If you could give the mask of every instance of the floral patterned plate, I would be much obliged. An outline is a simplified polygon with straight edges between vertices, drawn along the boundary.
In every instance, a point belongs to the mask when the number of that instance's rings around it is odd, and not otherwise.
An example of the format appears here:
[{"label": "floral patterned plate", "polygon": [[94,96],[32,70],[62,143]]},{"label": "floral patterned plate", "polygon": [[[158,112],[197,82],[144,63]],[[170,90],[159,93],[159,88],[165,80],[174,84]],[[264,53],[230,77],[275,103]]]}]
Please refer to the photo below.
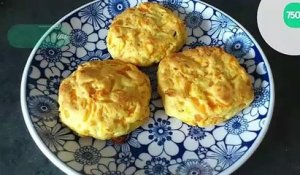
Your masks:
[{"label": "floral patterned plate", "polygon": [[223,47],[226,51],[236,56],[240,62],[251,76],[255,92],[255,99],[252,104],[230,120],[217,126],[205,128],[193,127],[166,115],[160,99],[156,91],[156,66],[141,69],[150,76],[153,90],[152,98],[150,106],[151,110],[151,121],[129,134],[124,144],[79,137],[59,121],[59,116],[57,99],[59,83],[85,61],[110,59],[105,40],[109,26],[113,18],[127,8],[135,6],[144,0],[103,0],[89,3],[75,10],[58,21],[42,38],[33,50],[26,65],[22,79],[21,92],[21,101],[25,122],[34,140],[45,155],[57,166],[67,174],[116,174],[120,175],[143,174],[161,175],[166,174],[202,174],[206,175],[219,174],[230,174],[245,162],[255,150],[264,137],[271,119],[274,103],[274,85],[269,65],[260,47],[249,33],[237,22],[221,11],[203,2],[194,0],[158,0],[158,2],[170,9],[186,22],[188,33],[188,39],[183,49],[206,45]]}]

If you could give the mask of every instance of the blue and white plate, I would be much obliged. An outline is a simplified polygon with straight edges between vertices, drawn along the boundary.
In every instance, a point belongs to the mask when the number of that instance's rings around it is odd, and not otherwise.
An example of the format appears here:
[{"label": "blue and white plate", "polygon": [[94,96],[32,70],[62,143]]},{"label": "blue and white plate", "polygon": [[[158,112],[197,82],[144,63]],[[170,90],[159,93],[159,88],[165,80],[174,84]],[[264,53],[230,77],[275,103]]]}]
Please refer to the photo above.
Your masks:
[{"label": "blue and white plate", "polygon": [[58,21],[42,38],[33,50],[26,65],[22,79],[21,94],[21,103],[26,124],[34,140],[45,155],[57,166],[67,174],[116,174],[120,175],[143,174],[163,175],[168,174],[200,174],[204,175],[229,174],[235,170],[245,162],[255,150],[264,137],[271,119],[274,103],[274,85],[271,71],[266,58],[258,44],[248,32],[237,22],[221,11],[203,2],[194,0],[159,0],[158,2],[171,10],[186,22],[188,33],[188,39],[183,49],[192,48],[199,46],[217,46],[222,47],[228,52],[236,56],[242,65],[250,75],[255,89],[255,99],[251,105],[227,122],[213,127],[203,128],[190,126],[166,115],[160,99],[156,91],[156,66],[141,69],[150,76],[153,88],[152,100],[150,105],[151,111],[151,120],[147,123],[130,134],[124,144],[116,144],[110,141],[104,141],[87,138],[79,137],[59,121],[59,116],[57,99],[60,82],[74,71],[78,65],[88,61],[110,59],[110,55],[107,50],[105,40],[109,26],[115,16],[119,14],[127,8],[135,6],[145,0],[103,0],[89,3],[75,10]]}]

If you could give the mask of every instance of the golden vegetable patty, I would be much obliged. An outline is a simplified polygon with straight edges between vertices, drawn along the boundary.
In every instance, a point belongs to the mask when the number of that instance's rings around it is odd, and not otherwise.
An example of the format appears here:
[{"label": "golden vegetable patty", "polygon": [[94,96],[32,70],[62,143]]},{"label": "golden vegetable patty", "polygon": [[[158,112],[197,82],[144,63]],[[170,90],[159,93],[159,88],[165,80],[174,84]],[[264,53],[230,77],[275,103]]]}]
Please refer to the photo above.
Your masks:
[{"label": "golden vegetable patty", "polygon": [[162,60],[159,65],[158,72],[158,90],[163,100],[163,104],[166,112],[169,116],[175,117],[191,125],[196,125],[202,127],[218,124],[232,117],[241,110],[249,105],[253,100],[254,94],[249,76],[239,63],[235,57],[227,53],[220,48],[208,47],[199,47],[197,48],[188,50],[174,54]]},{"label": "golden vegetable patty", "polygon": [[107,48],[114,59],[118,59],[140,66],[148,66],[154,63],[158,63],[164,57],[181,49],[186,40],[186,29],[183,21],[173,14],[170,10],[163,7],[156,3],[147,3],[149,2],[141,4],[135,8],[129,8],[116,17],[113,21],[108,32],[107,41]]},{"label": "golden vegetable patty", "polygon": [[134,65],[117,60],[108,60],[104,61],[93,61],[80,65],[76,71],[72,73],[69,77],[63,80],[59,89],[60,118],[63,123],[82,136],[91,136],[98,139],[110,139],[127,134],[143,124],[149,118],[149,104],[151,91],[149,78]]}]

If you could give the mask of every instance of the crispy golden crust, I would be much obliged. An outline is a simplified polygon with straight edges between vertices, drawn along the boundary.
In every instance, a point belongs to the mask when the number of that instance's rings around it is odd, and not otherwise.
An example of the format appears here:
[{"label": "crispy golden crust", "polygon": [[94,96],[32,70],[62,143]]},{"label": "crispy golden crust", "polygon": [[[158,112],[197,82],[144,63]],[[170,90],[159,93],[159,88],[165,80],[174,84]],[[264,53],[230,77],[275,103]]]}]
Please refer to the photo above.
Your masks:
[{"label": "crispy golden crust", "polygon": [[253,101],[254,95],[250,79],[247,73],[239,64],[236,58],[219,48],[209,47],[199,47],[197,48],[188,50],[174,54],[162,60],[159,65],[158,72],[158,89],[159,93],[162,97],[165,110],[168,115],[175,117],[191,125],[196,125],[203,127],[220,123],[229,119],[241,110],[249,105]]},{"label": "crispy golden crust", "polygon": [[154,63],[158,63],[164,57],[179,50],[184,44],[186,40],[186,29],[182,20],[181,20],[168,9],[165,8],[156,3],[143,3],[135,8],[129,8],[115,18],[112,23],[108,32],[107,41],[107,48],[114,59],[118,59],[140,66],[148,66]]},{"label": "crispy golden crust", "polygon": [[61,84],[59,90],[60,117],[62,122],[80,135],[83,136],[91,136],[98,139],[110,139],[127,134],[143,124],[149,118],[149,103],[151,90],[149,78],[143,73],[137,69],[134,65],[117,60],[109,60],[105,61],[92,61],[79,66],[77,70],[71,74],[68,78],[64,79]]}]

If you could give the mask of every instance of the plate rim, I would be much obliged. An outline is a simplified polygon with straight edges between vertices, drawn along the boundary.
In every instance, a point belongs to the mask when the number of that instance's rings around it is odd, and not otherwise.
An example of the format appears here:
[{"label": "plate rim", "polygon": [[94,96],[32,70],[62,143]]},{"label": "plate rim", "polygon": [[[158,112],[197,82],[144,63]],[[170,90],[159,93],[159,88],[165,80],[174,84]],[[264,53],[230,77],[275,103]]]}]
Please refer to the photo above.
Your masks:
[{"label": "plate rim", "polygon": [[[20,90],[20,98],[22,114],[27,128],[31,136],[35,143],[44,155],[58,168],[67,174],[71,174],[80,175],[80,174],[70,167],[68,166],[62,161],[53,153],[50,150],[44,143],[34,127],[32,122],[30,119],[29,111],[28,111],[26,99],[26,87],[28,72],[34,56],[36,52],[40,45],[43,41],[54,28],[66,19],[83,8],[88,6],[98,1],[103,1],[101,0],[95,0],[88,3],[82,5],[68,13],[61,18],[48,29],[39,40],[34,47],[29,56],[26,63],[22,74]],[[265,124],[258,136],[253,143],[246,153],[236,162],[226,169],[219,174],[231,174],[244,164],[253,154],[257,149],[261,143],[265,136],[268,130],[273,114],[274,107],[275,101],[275,88],[273,76],[268,59],[258,43],[245,27],[242,25],[228,14],[216,7],[200,0],[190,0],[200,2],[209,7],[210,7],[226,16],[241,28],[253,42],[261,55],[266,67],[268,74],[270,89],[270,103],[267,114]]]},{"label": "plate rim", "polygon": [[70,16],[83,8],[88,6],[96,2],[102,0],[95,0],[88,3],[84,4],[68,13],[51,26],[42,36],[34,47],[29,56],[25,65],[24,70],[22,74],[20,90],[20,95],[21,107],[24,120],[27,128],[31,136],[38,147],[42,152],[54,165],[65,173],[68,174],[80,175],[80,174],[68,166],[56,156],[50,150],[44,143],[34,127],[32,122],[30,118],[29,112],[26,103],[26,87],[28,72],[29,69],[35,54],[40,45],[52,30]]}]

